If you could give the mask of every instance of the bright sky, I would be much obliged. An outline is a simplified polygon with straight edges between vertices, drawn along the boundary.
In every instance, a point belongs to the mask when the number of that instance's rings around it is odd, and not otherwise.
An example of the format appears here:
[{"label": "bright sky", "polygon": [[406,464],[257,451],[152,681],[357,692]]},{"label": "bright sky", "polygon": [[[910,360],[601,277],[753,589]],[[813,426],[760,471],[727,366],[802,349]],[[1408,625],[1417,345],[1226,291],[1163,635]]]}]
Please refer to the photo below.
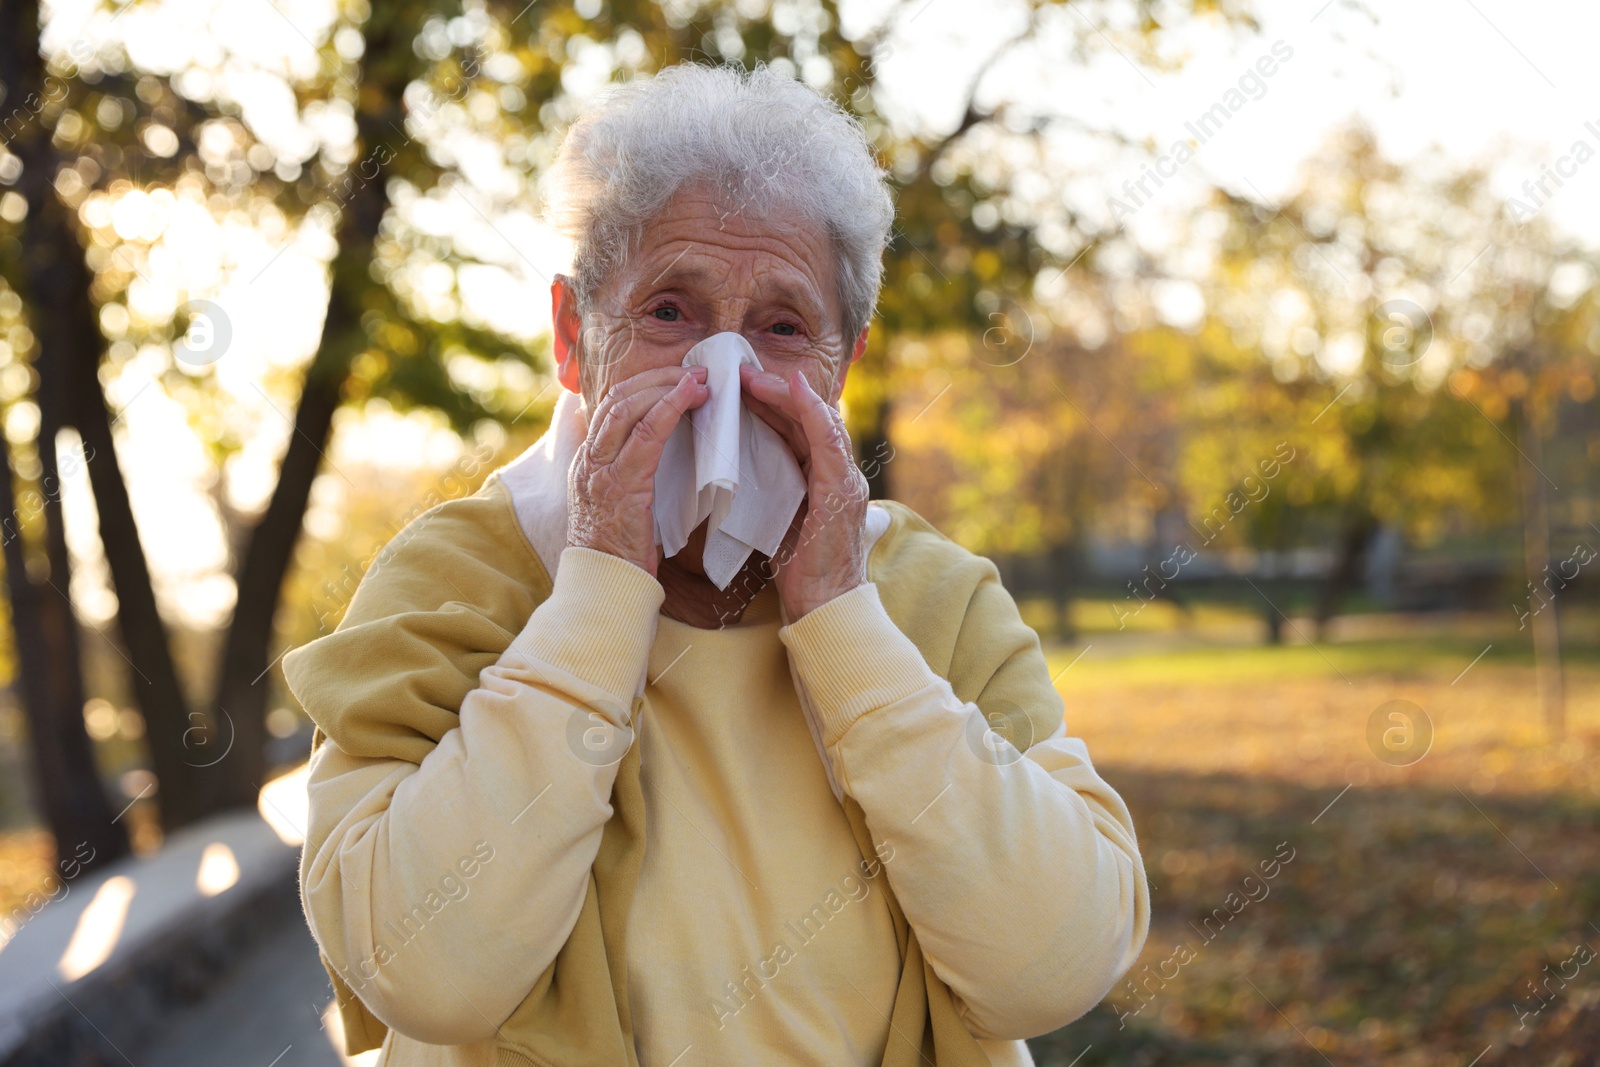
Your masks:
[{"label": "bright sky", "polygon": [[[1274,0],[1262,4],[1260,35],[1232,35],[1215,26],[1186,33],[1165,51],[1188,59],[1179,72],[1165,75],[1134,64],[1127,48],[1113,51],[1114,31],[1102,36],[1103,16],[1058,14],[1061,21],[1087,32],[1101,53],[1088,66],[1060,64],[1062,33],[1047,29],[1038,49],[1019,49],[986,77],[980,101],[1017,100],[1154,140],[1160,152],[1191,135],[1186,129],[1281,40],[1276,68],[1218,135],[1207,140],[1176,182],[1192,193],[1207,181],[1276,199],[1292,186],[1296,169],[1338,123],[1359,116],[1375,129],[1386,154],[1400,161],[1439,154],[1458,162],[1496,162],[1497,182],[1507,197],[1570,151],[1579,138],[1600,153],[1600,69],[1591,52],[1600,29],[1600,7],[1552,0],[1398,0],[1370,16],[1340,0]],[[1018,19],[971,20],[957,0],[927,0],[885,70],[899,106],[945,129],[958,118],[969,80],[949,73],[968,69],[1021,26]],[[1600,244],[1600,161],[1591,166],[1564,166],[1577,172],[1547,203],[1551,220]],[[1139,175],[1139,158],[1106,175],[1111,188]],[[1159,200],[1183,200],[1170,182]]]},{"label": "bright sky", "polygon": [[[1162,45],[1168,57],[1187,60],[1176,74],[1136,66],[1098,9],[1072,4],[984,79],[980,102],[1013,101],[1031,112],[1054,111],[1154,141],[1162,153],[1266,55],[1272,73],[1243,85],[1249,100],[1128,225],[1152,239],[1211,182],[1274,200],[1291,188],[1296,168],[1336,125],[1357,114],[1375,128],[1386,154],[1401,161],[1439,155],[1463,163],[1493,160],[1498,184],[1509,197],[1548,165],[1571,175],[1540,210],[1559,225],[1600,245],[1600,158],[1578,165],[1570,154],[1579,139],[1600,152],[1600,67],[1588,53],[1600,35],[1600,7],[1553,0],[1397,0],[1373,17],[1338,0],[1262,0],[1263,32],[1239,40],[1217,27],[1198,27]],[[333,249],[326,229],[312,224],[292,234],[274,212],[220,222],[180,193],[103,205],[98,217],[119,235],[157,241],[130,298],[130,313],[159,320],[185,299],[213,300],[232,322],[233,345],[211,370],[228,401],[225,417],[248,441],[228,473],[225,490],[236,507],[257,507],[268,493],[294,405],[297,367],[315,346],[324,301],[322,270]],[[94,0],[64,0],[52,6],[51,45],[64,53],[84,39],[124,38],[137,61],[199,90],[220,86],[243,101],[245,119],[281,153],[307,156],[317,143],[349,143],[350,117],[335,108],[298,116],[282,74],[309,75],[317,65],[310,41],[326,38],[332,8],[323,0],[145,0],[107,25]],[[154,347],[140,351],[110,388],[135,506],[165,608],[191,623],[223,621],[232,604],[209,462],[181,406],[154,383],[172,355]],[[444,268],[419,266],[404,276],[422,300],[530,338],[548,329],[548,275],[564,267],[564,249],[538,223],[532,205],[506,199],[513,169],[493,142],[464,133],[450,143],[471,186],[402,207],[416,228],[461,239],[486,263],[457,280]],[[890,115],[941,130],[954,124],[976,64],[1020,27],[1020,6],[987,5],[977,20],[967,0],[927,0],[912,11],[881,70]],[[432,419],[376,414],[343,423],[328,457],[339,470],[366,464],[445,468],[456,456],[456,443]],[[111,608],[92,528],[93,504],[81,474],[68,486],[69,533],[83,563],[73,589],[86,615],[104,620]],[[1104,152],[1078,159],[1104,186],[1074,190],[1081,202],[1104,208],[1106,197],[1140,174],[1140,157]],[[345,480],[335,472],[319,481],[312,528],[336,534]],[[861,0],[846,7],[846,31],[861,32],[892,0]],[[1094,57],[1088,65],[1063,62],[1071,28],[1090,29]],[[568,84],[590,90],[603,82],[604,64],[587,55]],[[360,46],[346,34],[338,48],[353,56]]]}]

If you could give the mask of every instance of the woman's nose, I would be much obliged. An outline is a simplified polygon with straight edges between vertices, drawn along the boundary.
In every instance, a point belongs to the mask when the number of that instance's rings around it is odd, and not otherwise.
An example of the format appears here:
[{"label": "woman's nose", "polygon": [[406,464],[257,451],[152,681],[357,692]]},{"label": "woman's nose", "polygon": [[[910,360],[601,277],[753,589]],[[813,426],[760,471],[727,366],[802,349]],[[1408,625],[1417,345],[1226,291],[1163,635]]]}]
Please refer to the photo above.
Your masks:
[{"label": "woman's nose", "polygon": [[708,326],[706,336],[711,336],[723,332],[742,333],[742,322],[740,318],[731,314],[726,313],[712,316],[708,322]]}]

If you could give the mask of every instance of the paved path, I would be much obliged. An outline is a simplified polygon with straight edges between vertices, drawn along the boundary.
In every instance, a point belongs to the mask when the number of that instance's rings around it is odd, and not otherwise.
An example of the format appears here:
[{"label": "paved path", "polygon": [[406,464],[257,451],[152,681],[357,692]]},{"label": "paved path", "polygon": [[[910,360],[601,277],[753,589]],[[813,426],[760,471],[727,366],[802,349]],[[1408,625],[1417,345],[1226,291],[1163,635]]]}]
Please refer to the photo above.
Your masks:
[{"label": "paved path", "polygon": [[337,1067],[374,1062],[377,1053],[345,1060],[336,1050],[330,1035],[323,1029],[321,1013],[332,1000],[332,992],[308,930],[302,923],[285,923],[205,1000],[175,1017],[169,1030],[152,1046],[132,1057],[137,1067]]}]

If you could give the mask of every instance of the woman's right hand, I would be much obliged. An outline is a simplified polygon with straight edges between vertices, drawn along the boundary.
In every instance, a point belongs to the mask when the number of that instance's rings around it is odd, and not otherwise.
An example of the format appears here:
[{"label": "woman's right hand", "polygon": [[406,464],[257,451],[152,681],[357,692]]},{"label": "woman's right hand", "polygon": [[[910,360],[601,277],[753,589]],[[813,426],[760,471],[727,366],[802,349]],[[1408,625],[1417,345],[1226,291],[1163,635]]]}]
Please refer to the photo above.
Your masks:
[{"label": "woman's right hand", "polygon": [[661,552],[655,541],[653,505],[655,475],[666,442],[683,416],[709,399],[706,367],[656,367],[615,383],[606,391],[590,415],[585,443],[578,451],[568,474],[568,545],[593,549],[623,558],[656,577]]}]

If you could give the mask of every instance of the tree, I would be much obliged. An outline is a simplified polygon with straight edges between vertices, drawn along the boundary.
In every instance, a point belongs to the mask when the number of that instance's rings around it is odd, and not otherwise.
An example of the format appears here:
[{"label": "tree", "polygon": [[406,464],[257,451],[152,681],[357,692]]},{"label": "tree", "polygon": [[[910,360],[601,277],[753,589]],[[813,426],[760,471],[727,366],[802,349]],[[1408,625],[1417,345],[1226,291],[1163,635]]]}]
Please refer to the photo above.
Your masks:
[{"label": "tree", "polygon": [[[1565,396],[1591,398],[1596,348],[1594,254],[1556,236],[1539,220],[1518,219],[1492,192],[1482,171],[1400,167],[1381,157],[1370,134],[1358,127],[1343,131],[1304,170],[1304,182],[1279,205],[1219,192],[1213,210],[1223,219],[1213,264],[1203,282],[1208,313],[1198,335],[1186,448],[1193,460],[1184,479],[1192,498],[1204,499],[1222,489],[1216,478],[1247,464],[1273,437],[1303,444],[1283,486],[1289,511],[1262,509],[1239,531],[1257,547],[1316,535],[1334,544],[1333,561],[1315,613],[1325,625],[1355,577],[1362,552],[1380,523],[1402,528],[1414,542],[1428,543],[1456,523],[1494,524],[1521,504],[1531,594],[1547,575],[1549,531],[1543,501],[1554,486],[1537,458]],[[1543,620],[1532,614],[1552,729],[1559,723],[1558,617],[1553,609]],[[1292,521],[1300,530],[1274,542],[1267,521]]]},{"label": "tree", "polygon": [[[58,306],[40,326],[36,361],[38,427],[36,449],[38,506],[24,512],[18,505],[9,444],[0,434],[0,507],[4,507],[4,556],[23,700],[30,730],[30,748],[41,811],[61,852],[79,842],[89,845],[94,863],[106,863],[129,853],[126,831],[116,825],[98,776],[83,719],[84,698],[76,625],[69,597],[70,565],[63,522],[57,451],[58,433],[73,415],[73,356],[71,328]],[[52,173],[47,131],[26,114],[47,91],[37,46],[37,8],[21,2],[0,8],[0,82],[9,88],[11,111],[4,121],[10,147],[32,169],[25,187],[29,200],[47,200],[52,216],[36,226],[22,257],[7,256],[0,266],[13,292],[24,278],[47,294],[70,282],[71,259],[37,233],[53,224],[60,213],[46,189]],[[30,573],[23,537],[27,526],[38,528],[43,566]]]},{"label": "tree", "polygon": [[[172,829],[231,804],[252,805],[264,772],[261,723],[266,690],[253,684],[265,671],[274,610],[350,362],[365,346],[373,285],[367,268],[386,205],[386,184],[363,174],[323,193],[340,208],[340,245],[322,346],[311,364],[272,501],[252,532],[239,569],[239,600],[224,648],[210,715],[188,710],[117,458],[100,373],[105,344],[95,326],[102,307],[138,277],[137,252],[120,246],[93,276],[81,251],[87,243],[73,214],[97,186],[80,176],[92,172],[104,189],[117,181],[113,152],[134,171],[151,162],[147,182],[175,181],[197,169],[193,134],[205,123],[227,121],[181,96],[167,79],[107,79],[96,70],[89,78],[50,77],[52,91],[38,93],[22,137],[15,138],[29,223],[22,228],[31,285],[30,317],[40,338],[40,369],[51,351],[74,368],[63,409],[98,459],[88,467],[118,600],[119,627],[133,677],[131,687],[145,717],[151,757],[160,783],[163,825]],[[359,93],[358,126],[368,146],[392,140],[402,92],[419,71],[435,65],[412,52],[410,42],[427,8],[413,4],[374,16],[368,28],[367,80],[338,73],[329,82]],[[14,7],[16,51],[39,68],[37,10]],[[149,151],[151,126],[167,131],[188,154]],[[83,115],[114,117],[103,138],[88,139],[94,122]],[[141,124],[123,121],[125,110],[146,113],[144,137],[129,136]],[[270,181],[279,200],[292,200],[290,185]],[[406,355],[437,358],[437,351],[419,345]],[[426,388],[443,375],[439,370],[413,383]],[[449,333],[429,340],[455,341]],[[299,191],[315,193],[310,180]]]}]

